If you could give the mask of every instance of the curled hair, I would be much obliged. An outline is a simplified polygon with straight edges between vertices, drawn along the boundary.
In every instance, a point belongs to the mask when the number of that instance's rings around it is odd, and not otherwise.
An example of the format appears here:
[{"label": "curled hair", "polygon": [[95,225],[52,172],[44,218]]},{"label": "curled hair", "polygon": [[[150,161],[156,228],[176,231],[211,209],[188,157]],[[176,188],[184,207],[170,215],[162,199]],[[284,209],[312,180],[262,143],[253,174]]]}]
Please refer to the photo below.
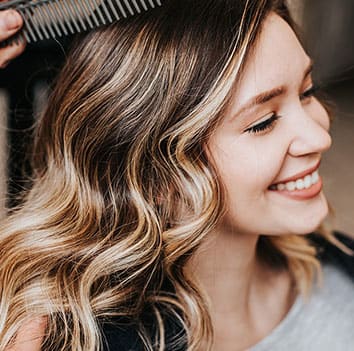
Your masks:
[{"label": "curled hair", "polygon": [[[34,172],[33,184],[22,205],[1,224],[0,235],[1,260],[0,277],[1,300],[0,313],[0,350],[10,343],[19,327],[28,317],[48,315],[48,328],[44,348],[52,350],[91,351],[98,350],[101,344],[100,323],[112,317],[135,322],[147,350],[163,350],[166,344],[164,310],[170,311],[182,324],[185,330],[189,350],[209,349],[212,342],[212,327],[202,291],[184,275],[185,264],[223,214],[224,190],[204,149],[208,137],[222,117],[248,53],[260,33],[263,21],[271,10],[291,21],[283,1],[259,0],[190,0],[186,1],[168,0],[160,8],[89,34],[79,40],[69,56],[48,102],[48,106],[37,127],[33,164]],[[275,255],[292,273],[301,291],[308,289],[318,265],[313,247],[301,236],[262,237],[260,254],[264,256]],[[158,329],[150,332],[141,318],[147,310],[152,312]]]}]

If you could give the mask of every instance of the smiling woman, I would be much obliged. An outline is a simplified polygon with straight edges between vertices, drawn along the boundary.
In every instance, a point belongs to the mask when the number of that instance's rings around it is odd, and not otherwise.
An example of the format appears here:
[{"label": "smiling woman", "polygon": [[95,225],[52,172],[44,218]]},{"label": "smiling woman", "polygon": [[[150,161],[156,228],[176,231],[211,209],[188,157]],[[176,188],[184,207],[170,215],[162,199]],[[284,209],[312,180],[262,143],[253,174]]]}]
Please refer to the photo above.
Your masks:
[{"label": "smiling woman", "polygon": [[[258,41],[250,53],[239,79],[224,118],[213,132],[209,140],[210,149],[228,196],[227,215],[228,227],[232,226],[238,232],[273,235],[308,233],[316,229],[327,214],[328,210],[326,199],[321,190],[321,180],[316,172],[310,183],[308,177],[306,181],[307,189],[304,185],[304,177],[310,175],[318,169],[322,153],[330,147],[331,139],[328,133],[329,127],[329,117],[325,109],[313,95],[313,83],[311,77],[311,61],[304,51],[290,26],[279,15],[271,14],[266,19]],[[251,220],[256,217],[257,221]]]},{"label": "smiling woman", "polygon": [[[322,233],[319,228],[328,211],[319,170],[322,155],[331,145],[328,114],[315,95],[315,86],[311,77],[312,63],[295,34],[286,5],[280,0],[170,0],[155,11],[91,33],[82,39],[70,54],[37,129],[33,185],[22,205],[3,222],[0,231],[1,262],[0,267],[0,349],[20,351],[24,347],[41,350],[82,351],[107,350],[229,351],[242,350],[337,351],[348,350],[348,338],[354,326],[353,279],[351,252],[331,233]],[[34,318],[41,320],[34,339],[28,337],[28,321]],[[340,237],[350,246],[350,240]],[[345,308],[333,307],[345,303]]]}]

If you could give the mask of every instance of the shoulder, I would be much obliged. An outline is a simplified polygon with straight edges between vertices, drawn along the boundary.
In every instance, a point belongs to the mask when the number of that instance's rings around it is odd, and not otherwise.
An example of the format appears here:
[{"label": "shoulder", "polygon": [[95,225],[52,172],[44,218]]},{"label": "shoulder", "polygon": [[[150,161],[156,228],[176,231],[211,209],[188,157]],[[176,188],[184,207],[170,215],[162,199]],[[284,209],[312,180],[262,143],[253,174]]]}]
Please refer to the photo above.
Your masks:
[{"label": "shoulder", "polygon": [[[327,351],[340,350],[347,350],[352,343],[352,331],[354,327],[354,301],[352,297],[354,290],[354,256],[346,254],[333,244],[329,242],[321,235],[312,234],[307,237],[317,249],[317,255],[321,263],[323,275],[318,284],[314,284],[310,295],[306,297],[299,295],[288,313],[280,324],[266,337],[253,347],[251,351],[258,351],[309,350]],[[340,233],[335,233],[336,238],[348,248],[354,249],[354,240],[347,236]]]},{"label": "shoulder", "polygon": [[315,338],[318,346],[315,350],[346,350],[349,344],[352,342],[351,337],[354,326],[354,301],[352,297],[354,292],[354,284],[353,275],[348,273],[346,264],[340,263],[333,264],[331,260],[323,264],[323,275],[322,283],[314,289],[312,299],[303,307],[304,318],[303,323],[309,331],[310,327],[316,324],[312,340],[312,346]]}]

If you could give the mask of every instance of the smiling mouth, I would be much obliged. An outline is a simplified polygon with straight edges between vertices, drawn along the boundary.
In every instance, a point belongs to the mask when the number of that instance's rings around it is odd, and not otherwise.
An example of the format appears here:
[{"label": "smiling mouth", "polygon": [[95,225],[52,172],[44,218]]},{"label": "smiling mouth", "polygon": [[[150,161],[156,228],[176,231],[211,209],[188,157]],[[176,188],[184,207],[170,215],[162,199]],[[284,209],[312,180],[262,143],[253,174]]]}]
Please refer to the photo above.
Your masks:
[{"label": "smiling mouth", "polygon": [[293,191],[307,189],[311,188],[313,185],[317,184],[320,180],[319,172],[317,168],[315,171],[304,176],[287,182],[283,182],[271,185],[268,190],[283,191]]},{"label": "smiling mouth", "polygon": [[282,195],[289,198],[297,200],[307,200],[315,197],[321,192],[323,184],[319,172],[320,160],[315,166],[305,171],[299,173],[289,178],[284,179],[277,183],[272,184],[268,189],[273,193]]}]

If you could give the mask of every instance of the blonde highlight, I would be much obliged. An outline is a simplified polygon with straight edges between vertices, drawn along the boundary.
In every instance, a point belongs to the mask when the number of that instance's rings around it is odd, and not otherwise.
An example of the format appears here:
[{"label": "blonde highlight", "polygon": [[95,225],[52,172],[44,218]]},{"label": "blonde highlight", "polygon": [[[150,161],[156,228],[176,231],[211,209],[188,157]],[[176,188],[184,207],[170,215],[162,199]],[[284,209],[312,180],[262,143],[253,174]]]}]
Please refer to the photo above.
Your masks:
[{"label": "blonde highlight", "polygon": [[[178,12],[178,2],[174,1],[154,12],[87,35],[74,49],[58,80],[46,110],[37,128],[33,185],[21,205],[2,224],[0,232],[1,256],[0,351],[11,343],[18,329],[28,317],[48,315],[48,326],[43,349],[66,351],[98,351],[104,343],[101,333],[102,325],[108,320],[121,317],[137,324],[139,334],[147,350],[164,350],[170,342],[166,337],[166,318],[171,315],[184,331],[172,342],[176,345],[188,344],[188,350],[211,350],[213,331],[204,292],[184,274],[184,266],[219,220],[224,210],[224,189],[204,148],[208,137],[225,111],[233,88],[249,52],[258,36],[264,19],[270,11],[276,11],[287,19],[286,6],[280,1],[247,1],[240,2],[228,1],[218,5],[211,1],[201,4],[195,1],[188,13]],[[266,256],[270,249],[282,258],[301,292],[308,294],[314,278],[320,269],[315,249],[306,238],[298,236],[264,237],[262,255]],[[156,329],[147,328],[142,317],[147,310],[155,317]],[[226,8],[230,11],[226,22],[231,28],[222,27],[214,13],[224,13]],[[205,42],[214,36],[221,42]],[[174,18],[176,29],[168,23]],[[167,281],[170,289],[163,289]]]}]

